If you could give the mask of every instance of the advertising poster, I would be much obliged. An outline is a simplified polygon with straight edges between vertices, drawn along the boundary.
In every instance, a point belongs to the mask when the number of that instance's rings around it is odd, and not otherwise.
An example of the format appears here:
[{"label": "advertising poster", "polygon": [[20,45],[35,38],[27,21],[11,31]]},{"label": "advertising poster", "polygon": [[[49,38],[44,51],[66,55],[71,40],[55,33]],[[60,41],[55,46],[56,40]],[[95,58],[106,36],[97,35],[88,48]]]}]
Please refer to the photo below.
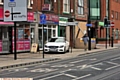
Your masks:
[{"label": "advertising poster", "polygon": [[24,49],[26,50],[30,50],[30,41],[28,40],[29,41],[24,41]]},{"label": "advertising poster", "polygon": [[23,40],[24,39],[23,35],[24,37],[24,30],[22,29],[18,29],[18,40]]},{"label": "advertising poster", "polygon": [[2,41],[0,41],[0,52],[2,52]]}]

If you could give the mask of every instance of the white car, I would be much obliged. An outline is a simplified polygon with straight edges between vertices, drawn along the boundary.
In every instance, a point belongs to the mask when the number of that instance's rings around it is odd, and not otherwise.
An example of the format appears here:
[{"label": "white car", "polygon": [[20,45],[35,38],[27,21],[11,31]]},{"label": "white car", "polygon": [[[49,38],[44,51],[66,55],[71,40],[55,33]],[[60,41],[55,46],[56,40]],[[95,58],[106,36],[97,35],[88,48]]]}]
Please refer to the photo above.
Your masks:
[{"label": "white car", "polygon": [[61,52],[66,53],[64,52],[69,52],[69,42],[65,40],[65,37],[53,37],[55,38],[50,38],[48,42],[46,43],[44,47],[44,51],[45,53],[50,52]]}]

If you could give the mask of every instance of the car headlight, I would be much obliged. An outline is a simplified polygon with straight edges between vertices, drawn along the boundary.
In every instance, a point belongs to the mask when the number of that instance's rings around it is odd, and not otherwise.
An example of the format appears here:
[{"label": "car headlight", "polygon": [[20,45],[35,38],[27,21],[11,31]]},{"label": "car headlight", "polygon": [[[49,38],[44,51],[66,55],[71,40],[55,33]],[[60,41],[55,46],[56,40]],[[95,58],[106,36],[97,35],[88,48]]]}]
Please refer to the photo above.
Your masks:
[{"label": "car headlight", "polygon": [[45,45],[46,48],[49,48],[47,47],[49,46]]},{"label": "car headlight", "polygon": [[63,48],[64,46],[65,45],[61,45],[60,47],[59,45],[59,48]]}]

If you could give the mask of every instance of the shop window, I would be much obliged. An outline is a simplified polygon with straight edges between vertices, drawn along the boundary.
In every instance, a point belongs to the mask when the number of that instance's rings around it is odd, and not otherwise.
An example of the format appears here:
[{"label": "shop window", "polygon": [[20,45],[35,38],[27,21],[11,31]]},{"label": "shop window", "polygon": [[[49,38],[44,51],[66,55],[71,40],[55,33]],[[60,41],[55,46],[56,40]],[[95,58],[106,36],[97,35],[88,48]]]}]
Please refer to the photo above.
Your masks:
[{"label": "shop window", "polygon": [[2,28],[0,28],[0,42],[2,39]]},{"label": "shop window", "polygon": [[53,37],[56,37],[56,30],[53,30]]},{"label": "shop window", "polygon": [[39,38],[38,36],[39,42],[39,48],[42,48],[42,29],[39,29],[38,34],[39,32]]},{"label": "shop window", "polygon": [[9,28],[4,28],[3,31],[3,38],[5,39],[9,37],[7,37],[8,29]]},{"label": "shop window", "polygon": [[53,24],[53,28],[56,28],[55,24],[54,26]]},{"label": "shop window", "polygon": [[51,28],[51,25],[48,25],[48,28]]},{"label": "shop window", "polygon": [[25,39],[29,39],[30,37],[30,33],[29,29],[25,29],[24,32],[24,37]]}]

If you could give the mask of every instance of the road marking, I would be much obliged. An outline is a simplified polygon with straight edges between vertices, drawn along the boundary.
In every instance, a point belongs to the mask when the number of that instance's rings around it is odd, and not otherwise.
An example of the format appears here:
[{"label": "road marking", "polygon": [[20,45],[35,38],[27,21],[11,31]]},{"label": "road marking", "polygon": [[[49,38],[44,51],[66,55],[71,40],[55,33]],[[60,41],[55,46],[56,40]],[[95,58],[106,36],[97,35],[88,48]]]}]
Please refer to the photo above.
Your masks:
[{"label": "road marking", "polygon": [[91,59],[89,59],[93,61],[98,59],[95,58]]},{"label": "road marking", "polygon": [[93,74],[88,74],[83,76],[82,76],[75,79],[71,79],[73,80],[76,80],[84,78],[92,75]]},{"label": "road marking", "polygon": [[120,65],[118,63],[110,62],[111,61],[106,61],[107,63],[115,65]]},{"label": "road marking", "polygon": [[77,78],[77,76],[75,76],[68,74],[63,73],[63,75],[74,78]]},{"label": "road marking", "polygon": [[21,71],[28,70],[28,68],[20,68],[16,69],[11,69],[7,71],[12,72],[14,71],[15,72]]},{"label": "road marking", "polygon": [[85,60],[81,60],[72,62],[69,63],[76,63],[84,61],[88,60],[87,59],[83,59]]},{"label": "road marking", "polygon": [[118,65],[116,66],[110,67],[104,70],[109,70],[120,66],[120,65]]},{"label": "road marking", "polygon": [[36,69],[28,71],[26,72],[46,72],[44,73],[55,71],[59,69],[55,69],[43,68],[38,68],[40,69]]},{"label": "road marking", "polygon": [[92,65],[94,66],[99,65],[103,65],[103,63],[98,63],[96,64]]},{"label": "road marking", "polygon": [[118,58],[111,59],[111,61],[115,60],[120,59],[120,57],[116,57]]},{"label": "road marking", "polygon": [[50,66],[54,68],[55,67],[59,67],[57,68],[64,67],[65,68],[74,66],[74,64],[61,64],[60,65]]},{"label": "road marking", "polygon": [[60,74],[56,75],[48,77],[41,79],[38,80],[45,80],[56,77],[63,75],[64,74]]},{"label": "road marking", "polygon": [[102,69],[95,67],[91,66],[90,68],[97,70],[102,70]]}]

